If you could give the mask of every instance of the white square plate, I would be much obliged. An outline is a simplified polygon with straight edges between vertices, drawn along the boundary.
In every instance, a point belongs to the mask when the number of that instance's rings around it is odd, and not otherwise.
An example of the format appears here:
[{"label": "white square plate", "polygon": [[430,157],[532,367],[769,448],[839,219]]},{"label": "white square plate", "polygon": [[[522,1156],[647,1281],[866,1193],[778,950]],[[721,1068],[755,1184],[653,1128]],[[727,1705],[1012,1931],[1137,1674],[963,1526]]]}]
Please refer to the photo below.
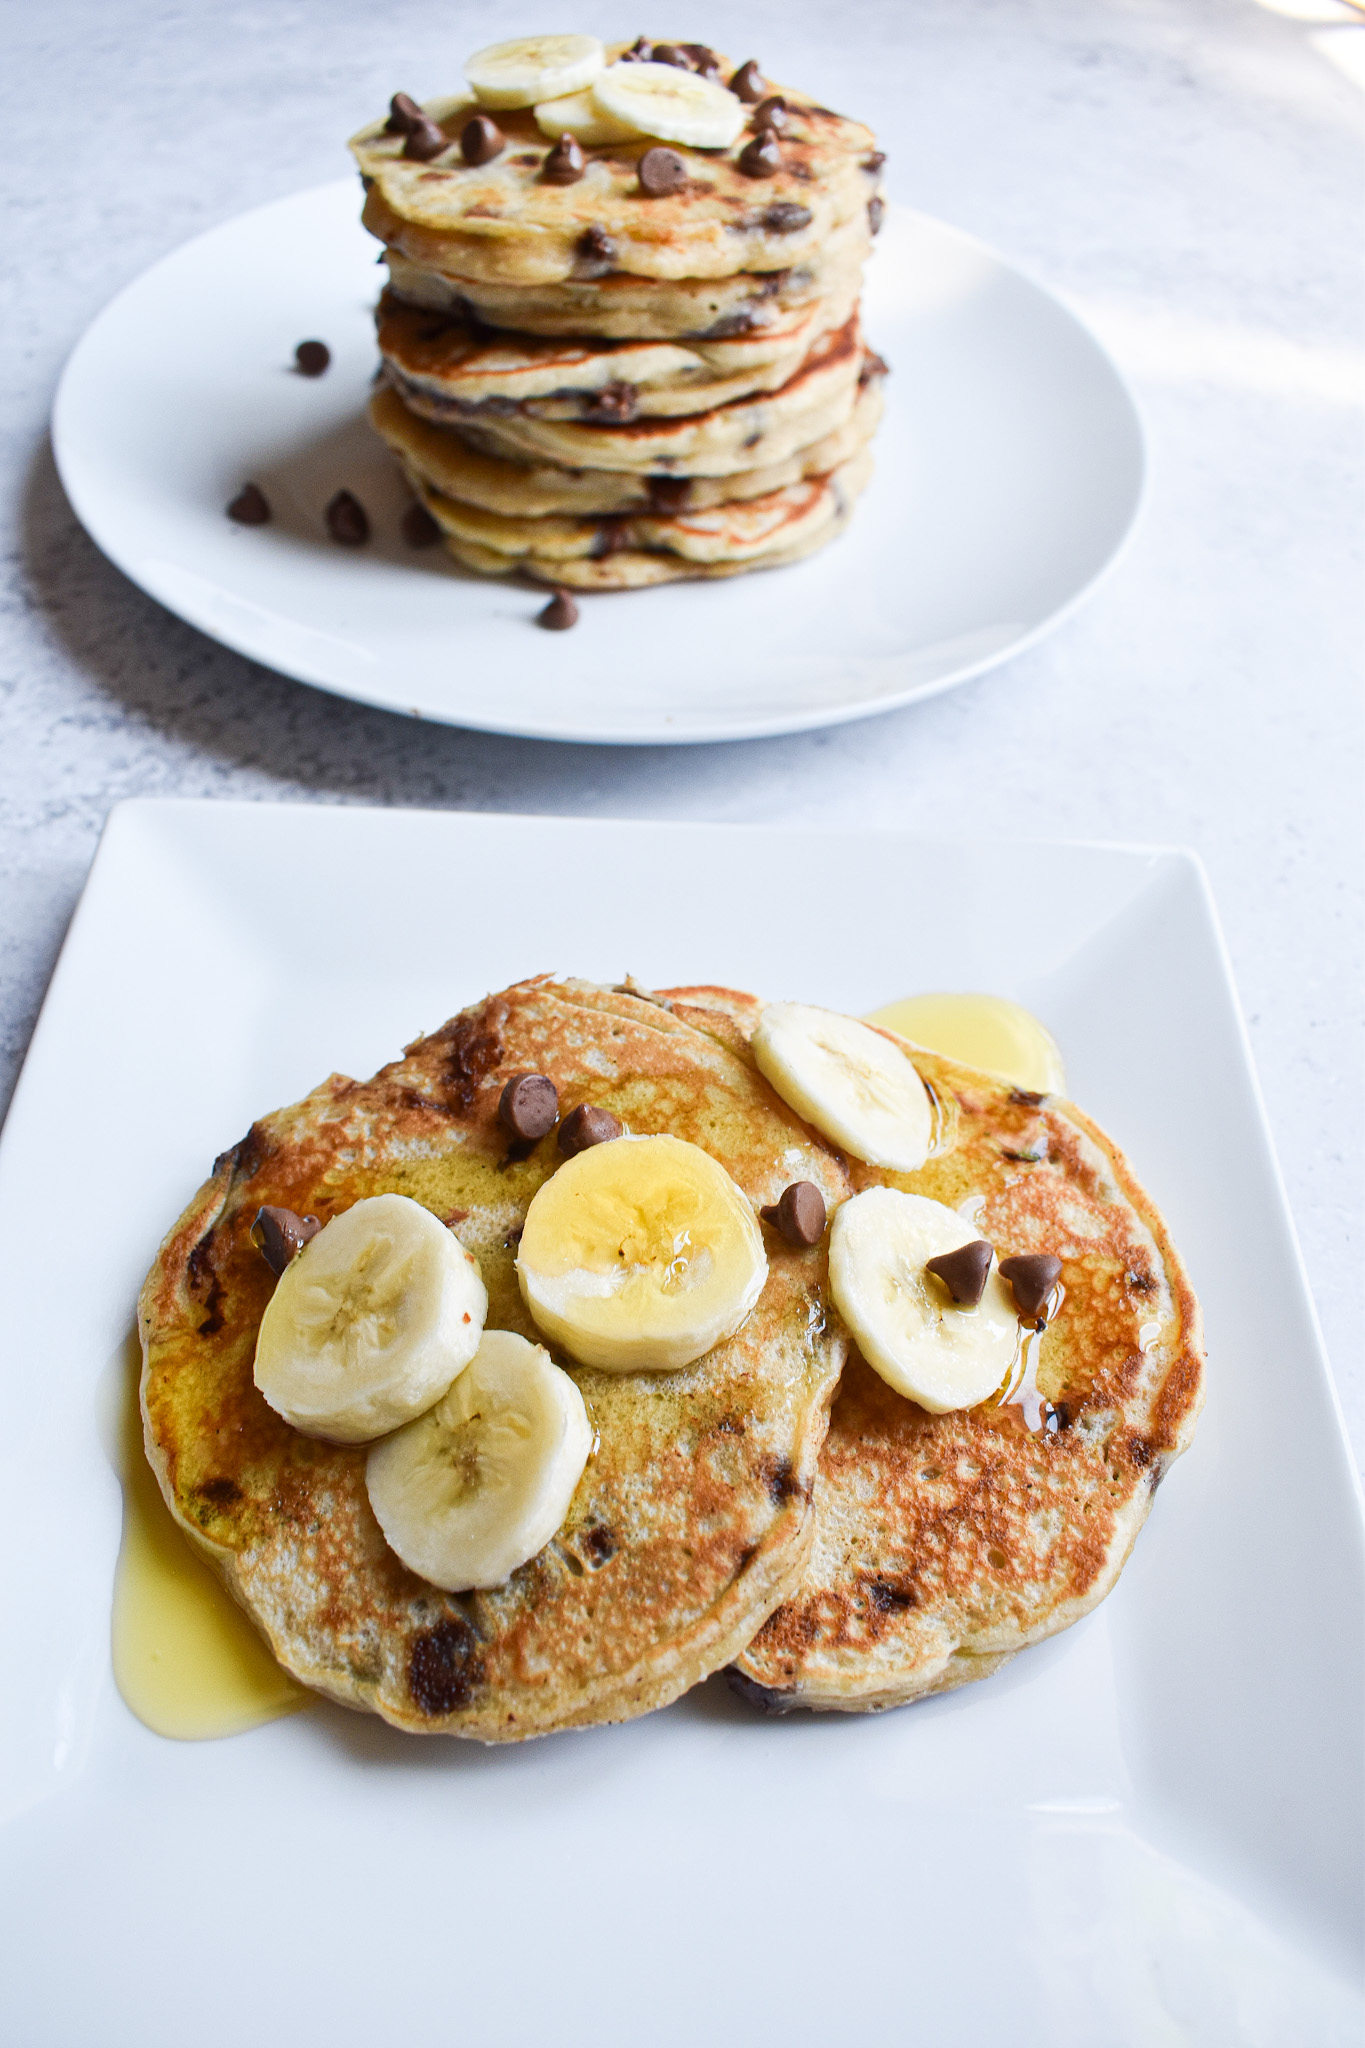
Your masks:
[{"label": "white square plate", "polygon": [[[1190,857],[1165,851],[922,842],[902,835],[142,801],[114,813],[55,976],[0,1149],[7,1464],[0,1496],[5,2037],[27,2047],[382,2039],[581,2045],[918,2040],[940,2044],[1354,2043],[1360,2035],[1363,1523],[1207,891]],[[149,1734],[124,1708],[110,1677],[107,1630],[121,1503],[99,1418],[123,1358],[137,1287],[159,1238],[225,1142],[335,1067],[361,1075],[484,990],[543,968],[659,983],[714,980],[862,1011],[918,988],[992,988],[1038,1010],[1065,1049],[1075,1097],[1118,1137],[1168,1217],[1206,1308],[1211,1392],[1194,1447],[1166,1485],[1118,1591],[1090,1620],[966,1691],[882,1717],[756,1718],[717,1681],[645,1721],[499,1750],[410,1738],[328,1706],[224,1742],[179,1745]]]}]

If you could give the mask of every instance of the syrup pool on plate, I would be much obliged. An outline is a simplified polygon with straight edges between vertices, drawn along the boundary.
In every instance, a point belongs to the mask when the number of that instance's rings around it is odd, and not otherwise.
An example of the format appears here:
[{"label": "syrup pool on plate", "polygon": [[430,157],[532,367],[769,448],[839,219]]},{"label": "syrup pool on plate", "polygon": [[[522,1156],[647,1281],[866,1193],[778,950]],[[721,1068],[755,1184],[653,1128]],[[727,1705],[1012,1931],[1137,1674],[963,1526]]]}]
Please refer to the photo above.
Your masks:
[{"label": "syrup pool on plate", "polygon": [[996,1075],[1019,1087],[1038,1093],[1065,1093],[1066,1081],[1061,1051],[1044,1025],[1025,1008],[1005,998],[994,995],[933,993],[907,997],[870,1012],[869,1019],[939,1054]]},{"label": "syrup pool on plate", "polygon": [[286,1674],[208,1565],[198,1558],[165,1504],[143,1448],[137,1374],[130,1369],[125,1381],[120,1428],[120,1471],[124,1492],[123,1532],[115,1579],[112,1625],[112,1663],[120,1693],[131,1711],[156,1733],[184,1741],[234,1735],[306,1706],[310,1696]]}]

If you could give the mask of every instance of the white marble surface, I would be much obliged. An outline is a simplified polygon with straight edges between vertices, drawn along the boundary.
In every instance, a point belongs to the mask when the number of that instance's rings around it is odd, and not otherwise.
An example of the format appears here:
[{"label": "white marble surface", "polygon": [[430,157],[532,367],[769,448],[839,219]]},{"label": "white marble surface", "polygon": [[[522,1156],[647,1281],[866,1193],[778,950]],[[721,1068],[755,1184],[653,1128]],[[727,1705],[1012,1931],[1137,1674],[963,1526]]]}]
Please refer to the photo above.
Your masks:
[{"label": "white marble surface", "polygon": [[[1220,904],[1286,1178],[1358,1454],[1365,1459],[1365,1371],[1360,1360],[1362,743],[1359,387],[1362,355],[1360,146],[1365,21],[1331,1],[1139,0],[856,0],[841,8],[699,2],[683,31],[761,60],[874,123],[890,151],[894,193],[979,234],[1090,314],[1133,380],[1150,434],[1154,481],[1143,526],[1121,569],[1090,606],[1038,650],[928,706],[809,738],[679,751],[558,748],[422,727],[329,699],[243,662],[162,613],[102,560],[75,524],[53,473],[45,425],[60,364],[88,320],[122,283],[189,235],[255,203],[338,174],[342,139],[400,86],[421,95],[447,87],[468,47],[540,22],[515,8],[327,0],[171,5],[142,0],[51,0],[8,11],[3,82],[6,289],[0,403],[5,548],[0,601],[0,1103],[6,1099],[106,812],[123,795],[169,793],[715,819],[821,818],[910,824],[927,831],[1186,843],[1204,856]],[[593,3],[576,20],[605,33],[671,30]]]}]

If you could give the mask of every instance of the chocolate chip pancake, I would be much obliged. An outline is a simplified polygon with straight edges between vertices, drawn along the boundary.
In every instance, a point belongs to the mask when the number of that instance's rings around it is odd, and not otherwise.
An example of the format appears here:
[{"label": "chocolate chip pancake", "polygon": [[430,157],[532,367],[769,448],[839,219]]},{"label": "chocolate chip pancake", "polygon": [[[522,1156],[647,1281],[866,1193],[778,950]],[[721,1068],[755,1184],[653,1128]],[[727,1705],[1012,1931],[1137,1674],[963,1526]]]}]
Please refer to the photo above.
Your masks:
[{"label": "chocolate chip pancake", "polygon": [[704,510],[668,514],[641,512],[611,519],[517,518],[487,512],[442,496],[414,476],[409,479],[441,528],[455,557],[482,573],[523,573],[538,580],[591,590],[641,588],[672,580],[718,576],[793,562],[825,544],[844,522],[871,475],[872,458],[865,449],[834,470],[750,500],[739,500]]},{"label": "chocolate chip pancake", "polygon": [[[857,218],[836,229],[817,250],[780,271],[740,272],[722,278],[654,280],[613,271],[609,254],[582,257],[576,277],[546,285],[519,285],[444,273],[439,266],[441,249],[411,231],[371,193],[365,207],[365,226],[387,244],[384,253],[393,294],[409,304],[477,320],[487,326],[543,336],[594,336],[611,339],[709,339],[760,331],[816,300],[836,300],[857,288],[872,241],[867,221]],[[421,259],[405,250],[421,250]]]},{"label": "chocolate chip pancake", "polygon": [[[903,1176],[848,1161],[853,1189],[885,1183],[955,1207],[1001,1254],[1051,1253],[1062,1259],[1062,1301],[1042,1330],[1021,1328],[1019,1356],[1003,1395],[974,1408],[933,1415],[897,1393],[853,1351],[840,1385],[816,1481],[816,1538],[801,1590],[778,1609],[734,1665],[741,1691],[761,1705],[857,1711],[897,1705],[986,1675],[1023,1647],[1063,1629],[1092,1609],[1113,1586],[1165,1472],[1190,1441],[1203,1396],[1204,1363],[1199,1309],[1161,1217],[1113,1143],[1070,1103],[1030,1094],[916,1047],[913,1062],[938,1101],[939,1144],[919,1172]],[[763,1006],[733,992],[675,990],[676,1001],[725,1009],[747,1037]]]},{"label": "chocolate chip pancake", "polygon": [[531,285],[573,281],[609,247],[612,270],[655,280],[703,279],[789,269],[820,249],[837,229],[866,218],[879,192],[881,163],[869,130],[784,87],[772,87],[788,106],[779,166],[756,178],[739,167],[749,134],[727,150],[676,148],[687,174],[679,189],[662,194],[646,191],[638,175],[650,138],[584,149],[585,171],[575,183],[549,183],[544,172],[551,147],[529,110],[499,112],[497,123],[505,144],[490,162],[466,163],[457,145],[472,106],[466,95],[428,102],[424,112],[449,137],[446,150],[420,162],[405,155],[405,138],[380,120],[355,135],[350,146],[367,185],[366,227],[418,264],[472,280]]},{"label": "chocolate chip pancake", "polygon": [[370,402],[370,419],[404,464],[415,489],[431,488],[449,500],[522,519],[564,514],[573,517],[641,512],[695,511],[762,496],[837,469],[866,446],[882,416],[882,377],[873,373],[859,388],[852,413],[843,425],[778,463],[721,477],[658,477],[625,471],[568,470],[552,464],[515,462],[471,449],[457,428],[433,425],[408,410],[394,392],[381,386]]},{"label": "chocolate chip pancake", "polygon": [[609,341],[593,338],[557,339],[491,331],[469,320],[432,314],[385,295],[378,309],[378,342],[388,382],[412,410],[452,418],[497,417],[515,409],[525,417],[621,424],[637,418],[701,414],[753,393],[774,391],[788,383],[809,356],[820,353],[851,320],[857,295],[856,279],[837,301],[812,301],[762,329],[729,338],[691,341]]},{"label": "chocolate chip pancake", "polygon": [[598,1439],[558,1536],[494,1591],[447,1594],[405,1568],[383,1539],[365,1488],[366,1449],[302,1435],[266,1404],[252,1377],[257,1334],[274,1282],[249,1233],[263,1204],[328,1222],[369,1195],[403,1193],[448,1222],[477,1261],[490,1299],[488,1326],[536,1338],[513,1273],[514,1247],[531,1198],[561,1160],[554,1136],[512,1141],[497,1114],[504,1083],[527,1070],[553,1076],[564,1116],[583,1102],[610,1110],[634,1132],[667,1132],[695,1143],[726,1168],[753,1205],[775,1202],[793,1171],[816,1182],[833,1204],[849,1189],[843,1165],[761,1082],[726,1019],[694,1020],[628,993],[540,977],[473,1006],[365,1083],[334,1075],[300,1103],[262,1118],[220,1160],[164,1243],[140,1298],[146,1450],[174,1514],[259,1626],[282,1664],[307,1685],[410,1730],[500,1741],[634,1715],[663,1704],[733,1657],[799,1577],[811,1535],[810,1487],[846,1340],[825,1318],[825,1251],[771,1243],[764,1291],[740,1331],[679,1372],[612,1373],[569,1365]]}]

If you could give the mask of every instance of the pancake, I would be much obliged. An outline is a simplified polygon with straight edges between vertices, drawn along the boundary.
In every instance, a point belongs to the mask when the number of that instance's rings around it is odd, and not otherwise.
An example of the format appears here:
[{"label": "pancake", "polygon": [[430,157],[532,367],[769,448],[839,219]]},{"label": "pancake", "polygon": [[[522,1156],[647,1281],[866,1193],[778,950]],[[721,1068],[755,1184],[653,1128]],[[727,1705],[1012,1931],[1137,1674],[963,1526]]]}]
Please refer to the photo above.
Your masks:
[{"label": "pancake", "polygon": [[514,284],[546,284],[571,280],[605,236],[614,270],[659,280],[702,279],[785,269],[802,262],[848,222],[867,221],[869,203],[878,196],[880,165],[871,131],[783,87],[772,87],[789,105],[778,172],[755,180],[738,169],[739,157],[753,136],[748,128],[729,150],[696,150],[673,144],[689,175],[681,190],[653,197],[639,186],[638,161],[653,144],[647,139],[584,149],[585,175],[573,185],[548,184],[540,175],[550,146],[529,109],[496,115],[507,144],[492,161],[474,167],[463,162],[456,140],[471,108],[467,97],[428,102],[426,112],[451,138],[451,147],[428,163],[403,157],[404,136],[388,133],[383,119],[356,134],[350,146],[368,188],[365,225],[418,262],[457,276]]},{"label": "pancake", "polygon": [[826,1254],[769,1243],[769,1281],[742,1329],[683,1372],[617,1376],[572,1366],[599,1439],[556,1539],[493,1592],[448,1595],[408,1571],[384,1542],[364,1488],[365,1446],[340,1447],[299,1435],[265,1404],[251,1377],[256,1334],[273,1282],[248,1233],[258,1206],[271,1203],[328,1219],[370,1194],[400,1191],[452,1222],[490,1290],[489,1326],[536,1336],[514,1279],[514,1243],[531,1196],[559,1163],[554,1138],[510,1147],[495,1112],[507,1076],[531,1068],[554,1076],[565,1112],[583,1099],[609,1107],[635,1131],[665,1130],[698,1143],[729,1170],[755,1205],[774,1201],[793,1171],[816,1180],[832,1203],[848,1192],[843,1166],[759,1081],[727,1019],[686,1019],[631,993],[539,977],[473,1006],[363,1084],[335,1074],[302,1102],[263,1118],[221,1158],[164,1243],[140,1297],[146,1450],[171,1509],[295,1677],[348,1706],[375,1711],[400,1728],[502,1741],[632,1716],[661,1705],[734,1656],[799,1577],[810,1541],[814,1468],[847,1343],[825,1320]]},{"label": "pancake", "polygon": [[855,290],[872,243],[866,220],[854,219],[833,232],[820,248],[785,269],[708,279],[653,280],[614,272],[604,259],[581,258],[574,278],[544,285],[518,285],[443,273],[438,262],[441,251],[405,225],[371,192],[365,206],[365,225],[388,245],[384,254],[393,294],[410,304],[475,319],[488,326],[553,337],[590,335],[613,339],[715,338],[758,331],[817,299],[833,300]]},{"label": "pancake", "polygon": [[378,308],[378,343],[389,383],[415,409],[425,401],[447,416],[474,418],[517,410],[527,417],[624,423],[635,418],[699,414],[756,392],[774,391],[788,382],[811,354],[849,323],[857,298],[856,283],[837,301],[815,301],[750,334],[709,341],[616,341],[522,336],[414,308],[386,293]]},{"label": "pancake", "polygon": [[883,403],[881,376],[873,375],[860,387],[852,413],[842,426],[778,463],[717,478],[652,477],[623,471],[566,470],[551,464],[513,462],[470,449],[457,428],[435,426],[409,411],[393,391],[382,386],[371,399],[370,420],[400,458],[417,487],[429,486],[446,498],[493,512],[521,517],[606,515],[645,511],[691,511],[754,498],[838,468],[868,443],[880,419]]},{"label": "pancake", "polygon": [[[1162,1219],[1115,1145],[1071,1103],[1027,1093],[916,1047],[913,1062],[938,1099],[943,1140],[919,1173],[903,1176],[848,1162],[854,1190],[881,1183],[921,1193],[961,1210],[1001,1254],[1050,1251],[1063,1259],[1062,1307],[1020,1360],[1028,1369],[1015,1399],[935,1416],[894,1392],[854,1351],[841,1383],[816,1480],[816,1539],[801,1590],[772,1616],[734,1666],[740,1690],[767,1709],[867,1710],[895,1706],[987,1675],[1023,1647],[1062,1630],[1092,1609],[1113,1586],[1165,1472],[1189,1443],[1204,1393],[1200,1311]],[[680,989],[675,1001],[725,1008],[747,1036],[762,1008],[752,997]]]},{"label": "pancake", "polygon": [[679,418],[641,420],[618,426],[536,418],[520,410],[503,416],[483,412],[475,418],[423,393],[401,392],[409,409],[442,425],[457,419],[469,446],[511,460],[553,463],[563,468],[724,476],[786,460],[798,450],[843,425],[851,415],[866,360],[856,316],[824,343],[780,389]]},{"label": "pancake", "polygon": [[772,566],[799,559],[835,536],[871,475],[872,456],[864,449],[836,470],[749,501],[738,501],[706,510],[666,515],[642,513],[612,519],[510,518],[445,499],[412,474],[409,479],[445,535],[458,560],[487,574],[523,572],[540,580],[599,590],[643,587],[658,582]]}]

